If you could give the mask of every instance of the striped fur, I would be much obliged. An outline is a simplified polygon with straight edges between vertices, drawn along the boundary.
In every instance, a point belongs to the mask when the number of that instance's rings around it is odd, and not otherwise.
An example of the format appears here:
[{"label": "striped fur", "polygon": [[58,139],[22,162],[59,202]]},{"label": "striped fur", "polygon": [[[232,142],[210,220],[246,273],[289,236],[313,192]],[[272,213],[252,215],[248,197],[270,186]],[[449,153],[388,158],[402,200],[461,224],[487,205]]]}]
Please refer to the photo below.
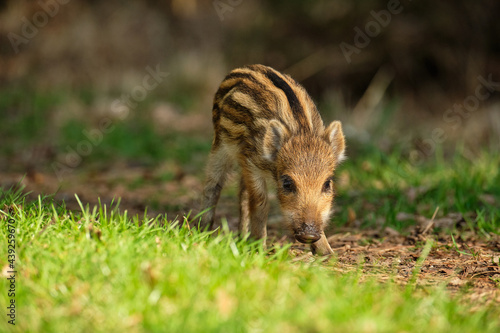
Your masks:
[{"label": "striped fur", "polygon": [[[278,196],[285,219],[299,241],[308,242],[316,236],[322,238],[313,244],[313,249],[320,253],[331,253],[323,231],[329,217],[334,190],[323,191],[326,183],[330,181],[336,166],[343,158],[345,144],[340,122],[334,122],[326,128],[312,100],[303,87],[290,77],[266,66],[260,65],[249,65],[234,70],[226,76],[215,95],[213,107],[214,140],[207,168],[207,178],[203,198],[205,209],[213,208],[203,215],[201,228],[212,227],[214,219],[215,208],[228,173],[236,161],[241,166],[242,174],[240,185],[240,233],[249,232],[254,238],[266,238],[266,230],[268,207],[267,192],[267,183],[269,179],[278,184]],[[293,182],[294,192],[286,191],[288,184],[282,182]]]}]

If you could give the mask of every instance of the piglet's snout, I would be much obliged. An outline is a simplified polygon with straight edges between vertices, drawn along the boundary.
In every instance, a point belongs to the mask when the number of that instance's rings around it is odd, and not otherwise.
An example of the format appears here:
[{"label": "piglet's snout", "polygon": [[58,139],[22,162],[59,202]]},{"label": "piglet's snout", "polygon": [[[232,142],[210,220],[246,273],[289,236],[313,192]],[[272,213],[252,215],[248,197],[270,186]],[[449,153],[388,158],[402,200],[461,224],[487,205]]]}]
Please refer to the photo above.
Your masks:
[{"label": "piglet's snout", "polygon": [[321,234],[319,230],[312,224],[303,223],[299,229],[295,231],[295,237],[298,241],[302,243],[309,244],[313,243],[319,240],[321,236]]}]

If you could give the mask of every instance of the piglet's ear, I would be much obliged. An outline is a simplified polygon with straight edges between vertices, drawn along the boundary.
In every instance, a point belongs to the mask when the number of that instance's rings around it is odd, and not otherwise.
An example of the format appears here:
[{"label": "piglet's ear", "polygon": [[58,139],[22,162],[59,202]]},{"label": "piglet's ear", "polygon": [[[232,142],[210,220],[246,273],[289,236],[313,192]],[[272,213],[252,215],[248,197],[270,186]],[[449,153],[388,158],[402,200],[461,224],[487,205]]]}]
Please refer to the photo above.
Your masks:
[{"label": "piglet's ear", "polygon": [[271,161],[275,161],[278,152],[282,146],[285,140],[285,138],[288,132],[284,125],[280,121],[276,120],[271,120],[267,126],[263,141],[263,155],[265,159]]},{"label": "piglet's ear", "polygon": [[325,130],[325,137],[327,141],[331,144],[334,154],[337,158],[337,164],[345,159],[345,140],[340,121],[333,121]]}]

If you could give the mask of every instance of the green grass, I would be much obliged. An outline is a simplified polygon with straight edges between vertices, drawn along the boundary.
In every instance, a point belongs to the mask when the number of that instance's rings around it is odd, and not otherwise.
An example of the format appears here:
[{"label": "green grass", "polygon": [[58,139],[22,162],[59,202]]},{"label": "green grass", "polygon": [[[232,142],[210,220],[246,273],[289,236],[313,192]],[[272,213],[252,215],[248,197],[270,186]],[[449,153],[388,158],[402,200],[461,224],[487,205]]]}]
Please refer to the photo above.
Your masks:
[{"label": "green grass", "polygon": [[60,95],[49,92],[38,92],[34,91],[30,88],[21,88],[13,86],[12,87],[0,89],[0,116],[2,120],[0,123],[0,137],[5,144],[0,147],[0,153],[7,155],[14,155],[19,149],[24,149],[34,142],[39,143],[44,140],[52,133],[46,129],[51,128],[50,123],[50,116],[51,109],[63,99]]},{"label": "green grass", "polygon": [[[418,266],[408,287],[391,282],[381,283],[362,275],[363,263],[355,273],[338,273],[335,259],[323,263],[319,258],[311,262],[295,261],[286,247],[264,252],[261,243],[239,240],[227,232],[212,235],[189,229],[183,221],[175,223],[164,218],[131,217],[116,207],[84,207],[75,213],[45,197],[36,202],[26,202],[19,194],[0,188],[0,254],[2,269],[7,264],[7,217],[13,218],[16,224],[17,279],[16,288],[17,317],[15,327],[8,324],[6,315],[0,322],[0,331],[37,332],[146,332],[209,331],[318,332],[496,332],[500,330],[500,308],[493,306],[471,304],[466,291],[451,297],[444,286],[422,287],[418,282]],[[372,147],[357,148],[350,142],[349,159],[337,170],[338,192],[333,227],[344,225],[349,219],[349,207],[355,212],[362,228],[390,227],[402,231],[416,222],[412,219],[400,221],[397,217],[400,212],[430,218],[438,206],[437,219],[458,212],[465,217],[465,229],[485,238],[500,233],[500,154],[481,152],[473,162],[463,158],[459,150],[451,160],[443,157],[440,148],[425,164],[411,165],[400,150],[384,153]],[[155,132],[146,119],[139,117],[115,125],[79,167],[83,170],[93,163],[110,164],[116,160],[125,160],[153,168],[156,163],[172,161],[180,165],[187,174],[198,174],[202,170],[211,144],[211,138]],[[10,139],[0,153],[11,157],[35,143],[51,144],[57,153],[84,140],[83,130],[94,128],[89,122],[68,122],[53,130],[48,124],[50,112],[64,100],[53,94],[34,93],[32,100],[26,100],[24,91],[13,89],[0,93],[0,110],[6,110],[0,130]],[[4,277],[0,281],[0,305],[8,304],[8,282]],[[91,90],[78,96],[85,105],[92,105],[95,98]],[[169,171],[151,182],[167,182],[176,176]],[[142,186],[145,180],[137,179],[127,187],[133,190]],[[236,201],[236,190],[229,188],[225,192]],[[462,230],[451,230],[457,240]],[[168,206],[167,210],[180,210],[181,207]],[[421,266],[425,258],[424,254],[417,262]],[[180,104],[189,102],[180,98]]]},{"label": "green grass", "polygon": [[[76,150],[79,144],[90,141],[84,133],[99,129],[100,116],[96,114],[79,114],[77,110],[73,118],[64,120],[56,119],[56,109],[72,108],[71,102],[86,108],[95,106],[99,98],[99,94],[91,88],[83,88],[71,93],[63,88],[48,92],[35,90],[29,87],[14,86],[0,90],[0,120],[0,139],[4,144],[0,146],[0,154],[7,158],[18,159],[27,151],[38,151],[42,147],[47,147],[56,155],[63,155]],[[82,156],[81,166],[107,165],[117,160],[122,160],[141,165],[155,165],[166,160],[174,161],[191,172],[200,169],[205,157],[210,149],[211,139],[204,136],[180,134],[170,130],[162,132],[155,130],[151,123],[150,111],[154,100],[151,95],[136,106],[125,120],[113,119],[112,129],[102,135],[98,143],[91,143],[91,154]],[[51,170],[50,162],[44,162],[48,165],[38,164],[38,168]],[[115,97],[119,98],[121,93],[117,92]],[[208,120],[210,116],[210,109],[207,113]]]},{"label": "green grass", "polygon": [[[363,276],[361,263],[358,272],[345,274],[335,271],[335,258],[329,261],[293,262],[286,246],[264,251],[261,243],[239,240],[226,231],[210,235],[189,228],[185,221],[171,223],[162,217],[151,219],[129,216],[114,206],[82,207],[81,211],[70,211],[46,198],[27,203],[16,191],[2,191],[0,195],[0,217],[4,227],[8,217],[14,219],[16,226],[16,293],[17,315],[15,327],[8,324],[5,316],[0,322],[0,331],[37,332],[235,332],[243,331],[288,332],[497,332],[500,328],[500,309],[496,306],[472,306],[459,294],[452,298],[443,286],[408,288],[392,282],[381,283]],[[2,227],[0,233],[2,267],[7,257],[7,229]],[[4,277],[0,283],[0,304],[5,305],[9,300],[7,296],[8,282]]]},{"label": "green grass", "polygon": [[[486,152],[479,153],[474,162],[465,159],[458,151],[449,162],[438,156],[433,156],[431,160],[419,165],[413,165],[404,158],[404,154],[398,151],[385,154],[376,149],[369,149],[362,152],[357,152],[356,156],[339,167],[337,177],[339,184],[338,194],[336,203],[339,207],[336,222],[340,226],[349,219],[346,207],[350,207],[363,219],[362,227],[380,227],[380,219],[383,225],[402,230],[416,221],[400,221],[396,218],[398,213],[403,212],[431,218],[435,210],[439,207],[437,218],[449,215],[451,213],[459,213],[463,215],[470,230],[485,235],[492,233],[500,234],[500,173],[498,167],[500,163],[500,155]],[[342,184],[342,179],[348,179],[347,183]],[[489,202],[485,197],[489,197],[494,202]],[[408,193],[415,192],[413,196]]]},{"label": "green grass", "polygon": [[[159,133],[154,129],[149,120],[135,119],[127,122],[115,121],[110,131],[102,136],[102,141],[92,147],[92,153],[88,156],[84,156],[83,161],[88,164],[96,163],[101,164],[108,164],[118,159],[129,161],[144,165],[152,165],[169,160],[178,163],[183,167],[192,169],[192,164],[200,170],[202,162],[200,156],[204,159],[210,150],[211,140],[197,135],[185,135],[173,132]],[[76,121],[69,121],[62,128],[56,149],[64,152],[67,146],[75,149],[81,141],[88,140],[83,133],[92,129],[92,126]]]}]

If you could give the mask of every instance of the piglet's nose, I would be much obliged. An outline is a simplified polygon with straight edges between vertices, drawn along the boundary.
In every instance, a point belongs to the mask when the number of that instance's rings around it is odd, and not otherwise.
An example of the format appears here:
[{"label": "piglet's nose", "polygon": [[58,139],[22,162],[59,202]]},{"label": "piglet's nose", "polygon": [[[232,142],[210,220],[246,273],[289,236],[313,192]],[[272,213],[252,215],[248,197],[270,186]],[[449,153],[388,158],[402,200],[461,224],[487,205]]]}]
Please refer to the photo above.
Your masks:
[{"label": "piglet's nose", "polygon": [[302,233],[300,234],[296,234],[295,237],[298,241],[302,243],[309,244],[313,243],[319,240],[321,236],[319,234],[313,233]]},{"label": "piglet's nose", "polygon": [[299,229],[295,231],[295,237],[299,242],[309,244],[313,243],[319,240],[321,236],[321,234],[318,229],[314,226],[314,223],[302,223],[302,224]]}]

